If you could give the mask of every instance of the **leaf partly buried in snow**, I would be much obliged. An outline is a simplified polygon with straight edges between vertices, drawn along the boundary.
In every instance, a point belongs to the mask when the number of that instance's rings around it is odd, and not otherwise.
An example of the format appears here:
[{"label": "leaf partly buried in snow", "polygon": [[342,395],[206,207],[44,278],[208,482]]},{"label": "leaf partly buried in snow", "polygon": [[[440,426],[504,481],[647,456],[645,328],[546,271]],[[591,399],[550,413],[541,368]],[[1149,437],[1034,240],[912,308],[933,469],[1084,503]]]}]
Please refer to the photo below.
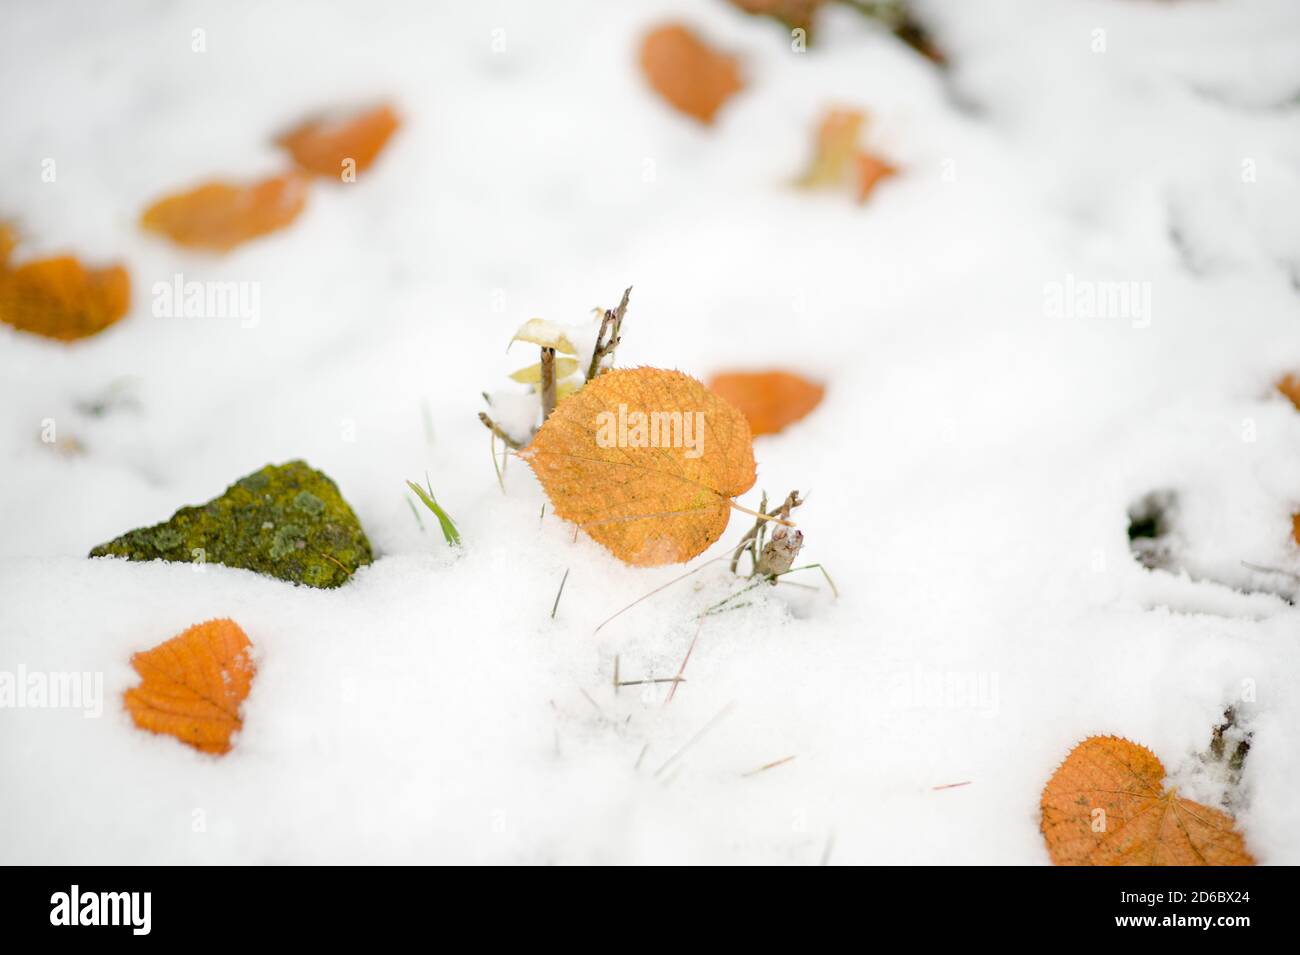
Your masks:
[{"label": "leaf partly buried in snow", "polygon": [[168,196],[151,205],[142,215],[141,224],[146,229],[166,236],[179,245],[225,252],[249,240],[285,227],[295,220],[305,205],[309,181],[303,174],[291,173],[244,185],[217,181],[205,184],[186,192]]},{"label": "leaf partly buried in snow", "polygon": [[804,187],[812,188],[838,184],[843,181],[858,149],[858,141],[865,122],[865,115],[860,110],[834,109],[827,112],[819,125],[816,137],[814,156],[808,168],[797,184]]},{"label": "leaf partly buried in snow", "polygon": [[1292,402],[1295,406],[1297,410],[1300,410],[1300,375],[1288,373],[1279,380],[1276,386],[1278,391]]},{"label": "leaf partly buried in snow", "polygon": [[897,168],[888,162],[876,156],[866,152],[861,152],[855,158],[855,184],[857,199],[859,203],[865,202],[880,181],[897,173]]},{"label": "leaf partly buried in snow", "polygon": [[597,377],[556,407],[522,455],[530,464],[560,517],[574,522],[621,560],[633,565],[648,566],[687,561],[719,539],[728,524],[731,499],[751,488],[756,476],[750,429],[742,414],[694,379],[677,371],[640,368],[610,371]]},{"label": "leaf partly buried in snow", "polygon": [[1053,864],[1062,865],[1254,865],[1254,861],[1229,814],[1182,798],[1164,787],[1165,768],[1148,748],[1114,736],[1096,736],[1079,743],[1053,775],[1041,795],[1042,829]]},{"label": "leaf partly buried in snow", "polygon": [[730,97],[744,87],[735,57],[714,50],[682,24],[668,24],[655,29],[644,37],[640,53],[641,67],[652,87],[676,109],[707,124],[712,122],[717,111]]},{"label": "leaf partly buried in snow", "polygon": [[130,662],[143,679],[140,685],[125,691],[125,705],[139,728],[173,736],[204,752],[222,754],[230,750],[230,736],[243,726],[239,710],[249,691],[255,670],[250,654],[251,644],[243,630],[231,619],[215,619],[194,626],[150,650],[134,654]]},{"label": "leaf partly buried in snow", "polygon": [[324,177],[339,177],[345,172],[345,163],[351,159],[353,172],[362,172],[372,164],[401,122],[391,107],[384,105],[367,111],[338,117],[325,117],[312,119],[278,137],[276,142],[290,153],[301,168]]},{"label": "leaf partly buried in snow", "polygon": [[11,269],[7,258],[17,241],[9,228],[0,224],[0,320],[20,330],[64,341],[79,339],[98,333],[122,318],[128,309],[130,296],[130,279],[124,268],[117,265],[91,269],[72,256],[63,256],[32,261]]},{"label": "leaf partly buried in snow", "polygon": [[832,109],[825,114],[818,127],[813,158],[804,174],[797,180],[796,185],[806,188],[820,188],[838,186],[851,179],[858,202],[865,202],[875,187],[882,179],[896,174],[898,169],[882,158],[860,148],[859,141],[866,122],[866,115],[861,111],[849,109]]},{"label": "leaf partly buried in snow", "polygon": [[800,29],[804,31],[806,40],[810,38],[817,9],[830,0],[732,0],[733,4],[748,13],[772,17],[785,25],[788,30]]},{"label": "leaf partly buried in snow", "polygon": [[736,407],[745,415],[754,436],[775,433],[805,416],[818,406],[824,394],[824,387],[793,373],[784,371],[766,371],[762,372],[727,372],[716,375],[709,381],[709,387]]}]

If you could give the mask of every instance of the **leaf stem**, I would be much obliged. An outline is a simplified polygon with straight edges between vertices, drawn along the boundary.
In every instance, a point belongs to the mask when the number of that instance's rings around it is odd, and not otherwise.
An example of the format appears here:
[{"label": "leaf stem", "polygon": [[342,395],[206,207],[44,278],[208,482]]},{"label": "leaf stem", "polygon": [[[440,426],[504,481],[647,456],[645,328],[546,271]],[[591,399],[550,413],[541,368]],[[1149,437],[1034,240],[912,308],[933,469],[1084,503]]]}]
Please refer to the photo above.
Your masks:
[{"label": "leaf stem", "polygon": [[762,521],[770,521],[788,527],[798,527],[794,522],[784,519],[777,515],[765,514],[753,510],[740,505],[734,499],[728,499],[729,505],[734,509],[754,517]]},{"label": "leaf stem", "polygon": [[481,422],[510,448],[514,450],[518,450],[523,446],[512,438],[496,423],[484,412],[480,411],[478,416]]},{"label": "leaf stem", "polygon": [[542,412],[542,420],[544,423],[556,406],[555,349],[548,347],[542,347],[540,363],[540,381]]}]

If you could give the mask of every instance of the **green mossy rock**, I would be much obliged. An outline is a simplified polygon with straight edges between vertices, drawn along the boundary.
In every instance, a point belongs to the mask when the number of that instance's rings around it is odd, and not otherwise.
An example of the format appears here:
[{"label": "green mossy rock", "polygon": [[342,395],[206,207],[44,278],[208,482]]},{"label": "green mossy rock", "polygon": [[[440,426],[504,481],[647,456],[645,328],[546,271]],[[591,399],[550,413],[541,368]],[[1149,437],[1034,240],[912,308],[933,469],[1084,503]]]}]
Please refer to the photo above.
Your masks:
[{"label": "green mossy rock", "polygon": [[133,530],[90,551],[90,557],[112,556],[142,561],[157,560],[188,562],[200,560],[249,570],[312,587],[331,588],[344,584],[355,570],[373,561],[371,546],[356,517],[331,479],[298,460],[278,466],[269,465],[240,479],[221,495],[205,504],[179,509],[167,522]]}]

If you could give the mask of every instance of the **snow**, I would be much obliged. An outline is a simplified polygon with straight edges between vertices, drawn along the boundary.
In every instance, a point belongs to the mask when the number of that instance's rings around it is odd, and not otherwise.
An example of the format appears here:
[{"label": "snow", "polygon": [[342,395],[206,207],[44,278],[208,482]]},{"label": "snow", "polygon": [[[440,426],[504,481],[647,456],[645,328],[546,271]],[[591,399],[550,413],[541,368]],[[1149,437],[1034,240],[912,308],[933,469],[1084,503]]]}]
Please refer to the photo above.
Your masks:
[{"label": "snow", "polygon": [[[1299,364],[1300,8],[1290,2],[1157,3],[1014,0],[923,5],[953,65],[947,76],[846,9],[825,10],[819,45],[795,54],[782,27],[715,2],[406,4],[83,3],[12,10],[1,38],[4,212],[21,226],[20,256],[71,250],[91,261],[124,260],[133,276],[132,314],[104,335],[69,347],[1,329],[0,671],[102,672],[106,705],[96,720],[71,707],[0,710],[0,860],[9,863],[463,862],[514,863],[1046,863],[1037,803],[1048,775],[1082,736],[1116,732],[1149,746],[1196,799],[1232,798],[1250,850],[1264,863],[1300,863],[1300,653],[1291,577],[1248,570],[1241,561],[1300,573],[1289,517],[1300,501],[1300,416],[1270,385]],[[825,565],[841,591],[763,588],[750,605],[705,619],[679,690],[611,687],[616,656],[623,679],[673,676],[696,634],[695,614],[739,588],[717,562],[594,630],[601,620],[689,568],[630,569],[553,517],[527,466],[513,460],[499,489],[476,411],[533,352],[508,340],[528,317],[580,323],[634,285],[619,361],[708,373],[725,368],[787,367],[828,383],[823,406],[787,432],[755,441],[760,481],[742,503],[803,488],[804,559]],[[340,591],[313,591],[228,568],[86,560],[91,546],[215,495],[248,471],[300,457],[334,477],[381,556]],[[354,184],[317,183],[297,225],[221,257],[178,251],[134,227],[147,201],[214,175],[255,177],[283,166],[272,136],[318,109],[390,99],[405,123],[377,165]],[[234,750],[220,760],[135,729],[119,703],[135,653],[215,615],[236,618],[255,643],[259,668]],[[670,111],[639,78],[635,43],[649,26],[677,16],[742,58],[748,85],[708,130]],[[870,146],[904,169],[860,208],[846,195],[793,192],[819,113],[832,104],[866,108]],[[154,317],[150,289],[180,273],[188,280],[259,283],[260,319]],[[1163,488],[1177,492],[1177,569],[1149,572],[1128,552],[1127,509]],[[1149,292],[1150,313],[1128,317],[1048,314],[1048,289],[1115,281]],[[1254,735],[1238,793],[1197,759],[1232,703]],[[464,536],[459,554],[412,517],[403,482],[425,475]],[[97,418],[78,409],[116,386],[134,399]],[[750,525],[740,514],[704,560],[722,555]]]}]

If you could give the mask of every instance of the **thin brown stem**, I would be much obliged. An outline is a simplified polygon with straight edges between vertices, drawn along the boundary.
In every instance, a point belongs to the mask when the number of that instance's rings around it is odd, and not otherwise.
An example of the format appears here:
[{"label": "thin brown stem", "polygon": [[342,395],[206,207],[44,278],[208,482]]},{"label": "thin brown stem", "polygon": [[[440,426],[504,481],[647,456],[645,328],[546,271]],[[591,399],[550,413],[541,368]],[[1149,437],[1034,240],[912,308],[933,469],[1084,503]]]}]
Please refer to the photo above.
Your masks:
[{"label": "thin brown stem", "polygon": [[729,499],[727,503],[734,509],[741,512],[752,516],[762,521],[770,521],[788,527],[797,527],[797,525],[791,521],[772,514],[763,514],[738,504],[733,500]]},{"label": "thin brown stem", "polygon": [[684,671],[689,661],[702,630],[703,622],[703,618],[701,615],[697,629],[685,656],[674,679],[673,685],[665,702],[665,704],[671,703],[675,695],[679,683],[683,678]]},{"label": "thin brown stem", "polygon": [[627,309],[632,288],[629,286],[624,292],[620,303],[616,309],[604,311],[586,378],[589,382],[602,372],[601,364],[604,358],[612,354],[621,341],[621,325]]},{"label": "thin brown stem", "polygon": [[[739,542],[733,554],[730,565],[730,569],[733,574],[738,573],[738,564],[741,556],[747,549],[750,550],[752,563],[757,564],[756,540],[759,530],[763,526],[764,522],[760,520],[756,520],[754,525]],[[767,496],[765,490],[762,494],[759,511],[765,513],[767,509]]]},{"label": "thin brown stem", "polygon": [[722,719],[734,708],[734,701],[723,707],[710,721],[661,765],[654,773],[655,777],[661,776],[665,771],[682,757],[689,749],[695,745]]},{"label": "thin brown stem", "polygon": [[510,448],[514,450],[518,450],[523,446],[509,435],[495,422],[484,412],[479,412],[479,419],[494,435],[505,443]]},{"label": "thin brown stem", "polygon": [[794,754],[769,762],[751,771],[742,774],[742,778],[748,778],[759,774],[763,772],[785,764],[795,759],[798,754]]},{"label": "thin brown stem", "polygon": [[543,423],[547,419],[555,407],[557,399],[556,392],[555,365],[555,348],[541,347],[540,382]]}]

